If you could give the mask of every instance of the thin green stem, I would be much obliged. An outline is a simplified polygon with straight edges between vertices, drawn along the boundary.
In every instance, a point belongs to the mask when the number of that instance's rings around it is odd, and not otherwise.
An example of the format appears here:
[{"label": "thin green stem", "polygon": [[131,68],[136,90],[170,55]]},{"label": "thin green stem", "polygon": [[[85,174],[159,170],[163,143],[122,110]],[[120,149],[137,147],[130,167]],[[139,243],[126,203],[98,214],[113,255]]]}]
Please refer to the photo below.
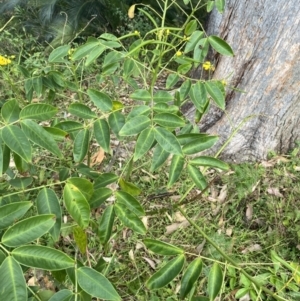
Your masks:
[{"label": "thin green stem", "polygon": [[19,194],[22,192],[23,193],[36,190],[44,188],[53,186],[60,185],[66,182],[67,181],[60,181],[62,182],[54,183],[49,184],[36,187],[31,188],[24,190],[11,193],[5,195],[5,197],[6,197]]},{"label": "thin green stem", "polygon": [[231,140],[241,128],[248,120],[254,118],[252,117],[256,117],[255,115],[251,115],[251,116],[246,117],[237,127],[231,134],[224,144],[221,147],[217,152],[215,155],[215,158],[217,158],[220,154],[230,142]]}]

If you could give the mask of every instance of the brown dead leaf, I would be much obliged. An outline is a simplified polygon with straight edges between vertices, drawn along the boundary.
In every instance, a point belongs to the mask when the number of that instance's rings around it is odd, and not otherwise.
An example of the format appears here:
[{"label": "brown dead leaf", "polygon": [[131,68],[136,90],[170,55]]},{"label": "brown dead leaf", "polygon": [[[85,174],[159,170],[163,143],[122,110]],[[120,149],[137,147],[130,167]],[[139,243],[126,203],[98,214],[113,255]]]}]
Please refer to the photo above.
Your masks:
[{"label": "brown dead leaf", "polygon": [[141,242],[137,242],[135,248],[137,250],[143,249],[144,247],[144,246]]},{"label": "brown dead leaf", "polygon": [[251,221],[253,216],[253,208],[251,204],[249,204],[247,205],[246,214],[245,213],[247,221]]},{"label": "brown dead leaf", "polygon": [[224,185],[221,190],[218,197],[217,198],[218,202],[221,204],[224,202],[227,196],[227,190],[228,192],[227,187],[227,185]]},{"label": "brown dead leaf", "polygon": [[260,182],[260,181],[261,180],[257,181],[255,185],[254,184],[251,190],[253,193],[255,191]]},{"label": "brown dead leaf", "polygon": [[204,239],[201,244],[198,245],[196,249],[196,251],[200,254],[202,251],[205,245],[206,241],[205,239]]},{"label": "brown dead leaf", "polygon": [[189,222],[188,221],[184,221],[179,223],[174,223],[168,226],[166,226],[166,230],[165,235],[168,235],[174,232],[178,229],[181,228],[185,228],[189,226]]},{"label": "brown dead leaf", "polygon": [[267,161],[262,161],[260,165],[266,168],[270,167],[274,167],[277,164],[282,163],[280,162],[286,163],[291,161],[285,157],[281,156],[275,156],[277,157],[273,157],[271,160]]},{"label": "brown dead leaf", "polygon": [[249,293],[247,293],[247,294],[240,298],[239,301],[250,301],[251,299]]},{"label": "brown dead leaf", "polygon": [[280,193],[279,188],[275,187],[271,187],[267,189],[268,194],[277,196],[278,197],[282,197],[284,196]]},{"label": "brown dead leaf", "polygon": [[158,177],[158,175],[154,175],[143,169],[141,169],[141,171],[151,177],[151,178],[156,180]]},{"label": "brown dead leaf", "polygon": [[244,254],[251,252],[257,252],[262,250],[262,247],[258,244],[254,244],[250,246],[243,250],[241,253]]},{"label": "brown dead leaf", "polygon": [[170,198],[173,202],[177,202],[180,201],[181,197],[180,195],[174,195],[170,196]]},{"label": "brown dead leaf", "polygon": [[31,286],[35,286],[37,282],[38,282],[34,276],[32,277],[30,277],[27,282],[28,285]]},{"label": "brown dead leaf", "polygon": [[271,160],[269,161],[262,161],[260,164],[261,166],[265,168],[272,167],[276,164],[276,162]]},{"label": "brown dead leaf", "polygon": [[217,216],[215,215],[219,214],[221,207],[221,205],[215,205],[213,206],[212,204],[211,208],[212,206],[212,213],[211,211],[212,216]]},{"label": "brown dead leaf", "polygon": [[227,228],[225,232],[226,235],[230,237],[231,237],[233,232],[233,228]]},{"label": "brown dead leaf", "polygon": [[178,222],[182,222],[187,220],[186,219],[178,210],[174,215],[174,221]]},{"label": "brown dead leaf", "polygon": [[129,258],[132,260],[130,261],[135,261],[134,253],[132,249],[129,251]]},{"label": "brown dead leaf", "polygon": [[148,229],[148,216],[143,216],[142,219],[142,221],[146,229]]},{"label": "brown dead leaf", "polygon": [[97,164],[101,164],[105,157],[105,153],[103,149],[101,148],[100,147],[99,151],[96,152],[91,158],[91,166],[93,166]]},{"label": "brown dead leaf", "polygon": [[151,268],[155,270],[156,265],[154,261],[146,257],[142,257],[150,266]]}]

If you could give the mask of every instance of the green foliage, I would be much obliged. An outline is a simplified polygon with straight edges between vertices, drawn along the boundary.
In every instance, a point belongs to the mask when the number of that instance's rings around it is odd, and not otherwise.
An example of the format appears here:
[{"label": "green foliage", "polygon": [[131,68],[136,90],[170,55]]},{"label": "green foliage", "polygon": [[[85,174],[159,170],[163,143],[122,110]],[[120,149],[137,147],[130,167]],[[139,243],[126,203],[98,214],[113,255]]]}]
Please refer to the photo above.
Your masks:
[{"label": "green foliage", "polygon": [[[205,61],[209,47],[223,55],[233,56],[231,48],[223,39],[213,36],[207,38],[194,14],[184,15],[183,22],[174,28],[167,23],[168,1],[162,1],[163,7],[159,9],[148,8],[157,18],[141,7],[139,12],[151,20],[152,28],[145,32],[132,32],[120,37],[107,33],[89,39],[79,47],[69,44],[56,47],[45,58],[41,52],[12,62],[0,66],[4,85],[11,93],[2,93],[0,155],[1,188],[0,211],[0,298],[10,300],[89,300],[96,298],[107,300],[121,300],[127,297],[118,274],[131,272],[131,267],[122,265],[122,244],[113,248],[115,236],[123,233],[126,242],[143,245],[144,250],[152,256],[164,256],[163,263],[147,279],[137,280],[140,288],[144,286],[152,292],[181,282],[179,298],[193,300],[208,297],[211,301],[221,294],[225,284],[223,276],[229,263],[234,271],[238,268],[247,280],[261,290],[279,300],[273,293],[245,272],[228,256],[182,211],[183,215],[220,255],[223,261],[213,263],[168,242],[150,238],[143,192],[136,181],[145,160],[149,167],[148,174],[160,169],[168,176],[163,188],[169,193],[183,180],[182,174],[186,171],[191,191],[195,187],[205,192],[209,187],[206,169],[229,170],[227,163],[213,157],[195,154],[211,149],[219,137],[198,132],[198,124],[211,102],[225,110],[225,88],[222,80],[194,81],[188,77],[188,70],[201,65],[207,71],[214,69]],[[57,281],[58,291],[43,290],[26,284],[27,268],[49,271]],[[189,101],[196,107],[195,120],[189,120],[183,115],[182,106]],[[198,1],[183,1],[195,14],[203,5]],[[130,152],[123,165],[118,159],[118,149]],[[173,202],[168,207],[180,210],[186,196],[179,203]],[[168,73],[165,86],[157,88],[164,73]],[[224,1],[215,1],[218,11],[224,10]],[[292,264],[285,267],[297,273],[297,268]],[[47,9],[40,5],[40,14],[45,16]],[[48,6],[48,17],[53,16],[54,10]],[[128,253],[135,266],[134,252]],[[72,5],[79,5],[82,1],[70,1]],[[197,290],[201,278],[203,291]],[[81,13],[86,11],[88,3],[86,1]],[[174,1],[171,6],[181,11]],[[122,102],[123,94],[130,98]],[[53,7],[62,3],[53,1]],[[90,249],[94,249],[96,256],[91,254]],[[98,10],[103,6],[99,0]],[[295,273],[293,280],[299,281]],[[275,289],[281,288],[276,282]]]}]

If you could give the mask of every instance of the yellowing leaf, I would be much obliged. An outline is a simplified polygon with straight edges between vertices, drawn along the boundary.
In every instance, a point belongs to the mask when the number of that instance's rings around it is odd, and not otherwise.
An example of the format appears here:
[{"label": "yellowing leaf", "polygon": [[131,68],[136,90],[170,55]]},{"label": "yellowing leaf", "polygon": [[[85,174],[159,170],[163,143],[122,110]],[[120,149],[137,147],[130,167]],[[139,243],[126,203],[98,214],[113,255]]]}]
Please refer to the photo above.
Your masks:
[{"label": "yellowing leaf", "polygon": [[128,17],[131,19],[135,18],[134,17],[135,7],[136,5],[135,4],[131,6],[128,11]]}]

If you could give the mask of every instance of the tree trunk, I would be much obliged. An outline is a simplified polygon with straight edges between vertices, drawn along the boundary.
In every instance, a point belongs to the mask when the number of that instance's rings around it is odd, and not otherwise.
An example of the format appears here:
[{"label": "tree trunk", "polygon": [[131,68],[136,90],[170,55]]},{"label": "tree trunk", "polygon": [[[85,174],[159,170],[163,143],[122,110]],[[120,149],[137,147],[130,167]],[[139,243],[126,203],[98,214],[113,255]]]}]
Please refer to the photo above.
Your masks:
[{"label": "tree trunk", "polygon": [[[279,153],[285,153],[294,146],[295,141],[300,140],[300,9],[299,0],[227,0],[226,8],[222,17],[215,10],[211,15],[208,26],[208,34],[218,34],[231,45],[235,53],[234,58],[219,56],[214,56],[214,62],[216,66],[213,78],[227,80],[226,112],[222,112],[212,106],[209,112],[200,126],[201,130],[220,136],[220,140],[214,151],[224,144],[236,128],[243,124],[240,129],[223,151],[222,158],[237,162],[259,160],[265,159],[269,151],[273,150]],[[188,115],[192,116],[193,112],[189,111]],[[242,89],[245,93],[237,91]]]}]

